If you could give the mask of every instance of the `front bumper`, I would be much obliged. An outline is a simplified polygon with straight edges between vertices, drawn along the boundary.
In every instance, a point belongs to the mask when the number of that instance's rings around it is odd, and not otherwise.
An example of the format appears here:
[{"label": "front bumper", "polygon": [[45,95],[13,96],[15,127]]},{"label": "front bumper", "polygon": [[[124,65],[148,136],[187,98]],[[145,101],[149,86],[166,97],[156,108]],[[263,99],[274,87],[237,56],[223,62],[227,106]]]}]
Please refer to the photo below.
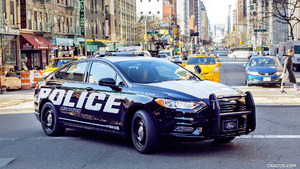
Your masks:
[{"label": "front bumper", "polygon": [[[170,120],[166,121],[162,127],[162,133],[166,136],[191,139],[204,140],[210,139],[219,138],[233,137],[247,134],[255,130],[256,124],[256,118],[255,105],[252,96],[250,92],[246,92],[246,95],[242,98],[245,102],[244,108],[240,110],[235,109],[237,108],[231,109],[227,113],[225,109],[230,109],[230,107],[235,107],[232,105],[224,105],[224,99],[229,101],[225,103],[231,104],[231,102],[234,102],[230,97],[226,98],[218,99],[215,94],[210,94],[209,100],[210,106],[204,110],[193,112],[186,112],[178,110],[174,113],[177,115]],[[238,126],[232,130],[228,130],[224,127],[227,122],[234,122]]]},{"label": "front bumper", "polygon": [[281,83],[281,79],[280,76],[276,75],[270,76],[264,76],[256,75],[258,76],[251,75],[247,75],[247,83],[250,84],[279,84]]}]

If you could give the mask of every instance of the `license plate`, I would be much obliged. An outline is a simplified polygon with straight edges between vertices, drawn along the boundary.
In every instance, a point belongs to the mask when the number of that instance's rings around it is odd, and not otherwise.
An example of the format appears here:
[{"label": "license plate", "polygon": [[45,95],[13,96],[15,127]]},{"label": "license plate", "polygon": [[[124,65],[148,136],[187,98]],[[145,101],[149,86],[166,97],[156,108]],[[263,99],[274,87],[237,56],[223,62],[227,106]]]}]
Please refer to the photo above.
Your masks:
[{"label": "license plate", "polygon": [[271,81],[271,77],[263,77],[263,81]]},{"label": "license plate", "polygon": [[230,119],[228,120],[223,120],[222,122],[223,130],[222,128],[223,132],[234,131],[238,130],[238,120],[236,119]]}]

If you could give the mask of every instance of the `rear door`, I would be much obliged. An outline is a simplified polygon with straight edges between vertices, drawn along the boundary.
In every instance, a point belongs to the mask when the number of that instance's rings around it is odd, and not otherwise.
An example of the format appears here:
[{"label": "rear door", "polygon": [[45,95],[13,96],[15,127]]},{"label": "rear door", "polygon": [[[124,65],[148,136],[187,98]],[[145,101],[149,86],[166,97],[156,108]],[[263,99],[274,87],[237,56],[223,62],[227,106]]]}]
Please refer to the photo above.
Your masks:
[{"label": "rear door", "polygon": [[53,84],[53,89],[49,97],[49,98],[55,106],[59,113],[59,119],[68,122],[72,122],[75,120],[77,120],[81,113],[81,109],[80,107],[81,101],[85,99],[85,95],[82,95],[83,83],[85,81],[87,68],[89,63],[86,61],[80,61],[82,62],[77,62],[55,73],[57,80]]}]

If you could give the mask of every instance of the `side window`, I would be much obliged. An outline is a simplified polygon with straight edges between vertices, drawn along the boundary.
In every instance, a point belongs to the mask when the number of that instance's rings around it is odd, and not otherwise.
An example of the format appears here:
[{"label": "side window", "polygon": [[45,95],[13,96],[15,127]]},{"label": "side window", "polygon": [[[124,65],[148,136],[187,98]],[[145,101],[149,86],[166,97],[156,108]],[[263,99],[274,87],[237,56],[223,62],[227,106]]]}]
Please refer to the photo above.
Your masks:
[{"label": "side window", "polygon": [[62,79],[65,73],[69,67],[68,66],[55,73],[55,78],[60,79]]},{"label": "side window", "polygon": [[119,85],[122,79],[118,76],[114,69],[112,68],[108,65],[100,62],[94,62],[91,67],[91,70],[89,76],[89,83],[94,83],[98,84],[98,82],[100,79],[107,78],[113,78],[116,82],[117,85]]},{"label": "side window", "polygon": [[84,76],[85,70],[87,66],[87,62],[80,62],[82,63],[77,63],[70,66],[69,68],[65,73],[63,79],[67,80],[78,81],[82,81],[84,80]]}]

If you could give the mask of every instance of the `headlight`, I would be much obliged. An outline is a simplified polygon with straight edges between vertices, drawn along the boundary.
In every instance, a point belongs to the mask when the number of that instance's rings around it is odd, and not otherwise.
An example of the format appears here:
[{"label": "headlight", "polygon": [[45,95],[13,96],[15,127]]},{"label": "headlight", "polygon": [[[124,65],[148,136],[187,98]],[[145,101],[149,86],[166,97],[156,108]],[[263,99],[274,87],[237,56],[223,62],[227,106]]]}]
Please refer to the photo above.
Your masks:
[{"label": "headlight", "polygon": [[259,75],[258,72],[249,72],[251,71],[247,72],[251,75],[255,75],[253,76]]},{"label": "headlight", "polygon": [[160,105],[167,108],[174,109],[190,109],[190,110],[195,108],[199,106],[205,106],[207,105],[203,102],[192,102],[178,101],[166,99],[156,99],[155,101]]},{"label": "headlight", "polygon": [[279,76],[283,73],[281,72],[276,72],[276,75]]},{"label": "headlight", "polygon": [[219,68],[215,68],[212,72],[213,73],[215,73],[219,71]]}]

